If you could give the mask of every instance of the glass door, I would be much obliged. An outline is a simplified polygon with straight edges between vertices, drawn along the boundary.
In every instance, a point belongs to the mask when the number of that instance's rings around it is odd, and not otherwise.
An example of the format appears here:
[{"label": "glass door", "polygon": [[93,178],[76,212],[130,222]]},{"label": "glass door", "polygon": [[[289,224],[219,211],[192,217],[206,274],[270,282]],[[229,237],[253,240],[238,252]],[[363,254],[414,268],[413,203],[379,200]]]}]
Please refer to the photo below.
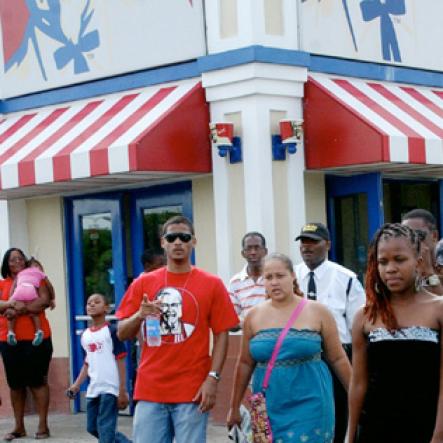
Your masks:
[{"label": "glass door", "polygon": [[440,210],[441,212],[440,191],[441,181],[433,180],[401,179],[385,179],[383,182],[383,193],[385,220],[387,223],[400,222],[403,216],[411,210],[418,208],[429,210],[436,218],[438,226],[440,223]]},{"label": "glass door", "polygon": [[190,182],[154,187],[132,193],[131,210],[131,221],[133,273],[134,277],[138,276],[143,270],[140,258],[144,250],[147,250],[153,254],[164,254],[160,244],[160,238],[162,226],[166,220],[175,215],[183,215],[192,220],[192,191]]},{"label": "glass door", "polygon": [[[67,233],[71,331],[72,371],[74,375],[78,374],[83,363],[83,353],[80,343],[80,335],[87,326],[88,318],[85,312],[87,296],[95,292],[103,293],[108,299],[112,308],[110,319],[118,306],[128,285],[128,271],[131,277],[137,277],[143,270],[140,258],[146,248],[153,254],[164,254],[160,245],[160,230],[164,222],[172,216],[182,214],[192,220],[192,191],[190,181],[132,191],[69,198],[65,200],[65,216]],[[136,352],[133,343],[128,342],[127,376],[129,393],[131,394],[136,369]],[[83,410],[86,385],[82,387],[80,399],[75,401],[75,410]]]},{"label": "glass door", "polygon": [[[116,307],[124,294],[126,283],[126,271],[123,253],[124,249],[124,242],[121,212],[121,194],[106,196],[73,199],[67,199],[66,206],[68,226],[69,244],[70,293],[71,325],[72,334],[71,339],[73,370],[74,375],[78,374],[83,363],[83,353],[80,343],[80,337],[88,322],[88,317],[85,312],[85,307],[88,296],[97,292],[105,295],[111,307],[110,316],[111,321]],[[86,383],[75,405],[77,410],[85,410],[84,396]]]},{"label": "glass door", "polygon": [[332,242],[330,254],[331,259],[356,272],[362,282],[366,268],[368,245],[376,230],[383,224],[383,196],[381,175],[377,172],[346,177],[338,176],[326,176],[327,207],[328,221]]}]

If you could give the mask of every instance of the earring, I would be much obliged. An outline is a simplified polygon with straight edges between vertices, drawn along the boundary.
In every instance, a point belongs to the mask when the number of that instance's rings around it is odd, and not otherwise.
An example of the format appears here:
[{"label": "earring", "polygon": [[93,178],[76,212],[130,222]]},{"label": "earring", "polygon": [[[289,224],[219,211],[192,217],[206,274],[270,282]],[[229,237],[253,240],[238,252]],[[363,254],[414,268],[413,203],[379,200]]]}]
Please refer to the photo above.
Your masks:
[{"label": "earring", "polygon": [[419,292],[422,288],[423,284],[423,282],[422,278],[418,275],[416,275],[414,285],[415,292]]},{"label": "earring", "polygon": [[381,293],[379,289],[378,282],[375,282],[374,289],[375,293],[378,295],[382,294]]}]

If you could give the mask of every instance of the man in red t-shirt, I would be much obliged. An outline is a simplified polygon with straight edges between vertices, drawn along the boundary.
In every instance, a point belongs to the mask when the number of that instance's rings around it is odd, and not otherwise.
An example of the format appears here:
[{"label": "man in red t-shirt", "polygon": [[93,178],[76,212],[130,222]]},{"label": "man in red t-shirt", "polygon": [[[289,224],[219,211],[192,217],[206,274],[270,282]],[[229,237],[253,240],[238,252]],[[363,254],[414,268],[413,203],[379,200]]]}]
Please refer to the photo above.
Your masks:
[{"label": "man in red t-shirt", "polygon": [[[208,412],[215,404],[217,385],[226,355],[229,329],[237,325],[239,321],[224,285],[219,278],[191,265],[191,254],[196,242],[192,223],[185,217],[177,216],[168,220],[163,226],[161,242],[167,258],[167,266],[143,275],[132,283],[132,288],[124,297],[116,314],[119,319],[118,334],[121,341],[135,337],[148,315],[160,315],[161,346],[151,347],[144,343],[135,388],[134,399],[138,400],[135,412],[133,425],[134,443],[172,443],[173,439],[178,443],[205,443]],[[210,330],[215,337],[211,356],[209,352],[210,346]]]}]

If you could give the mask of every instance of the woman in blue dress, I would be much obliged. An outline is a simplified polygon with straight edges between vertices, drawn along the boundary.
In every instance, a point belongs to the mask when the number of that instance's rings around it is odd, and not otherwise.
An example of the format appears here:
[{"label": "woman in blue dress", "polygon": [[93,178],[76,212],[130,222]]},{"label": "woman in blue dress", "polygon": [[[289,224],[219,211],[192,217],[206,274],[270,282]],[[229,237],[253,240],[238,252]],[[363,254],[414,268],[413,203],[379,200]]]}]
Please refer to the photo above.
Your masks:
[{"label": "woman in blue dress", "polygon": [[[308,301],[285,337],[277,357],[266,392],[266,404],[275,443],[329,443],[333,441],[334,431],[334,405],[331,376],[327,366],[321,357],[322,352],[347,390],[351,372],[350,364],[340,343],[334,318],[324,306],[317,302]],[[228,427],[240,424],[241,420],[239,408],[250,379],[253,373],[253,393],[260,392],[268,363],[279,335],[303,297],[297,286],[291,260],[283,254],[270,254],[264,261],[263,271],[264,283],[268,300],[252,309],[247,315],[244,323],[241,349],[234,378],[235,382],[227,421]]]}]

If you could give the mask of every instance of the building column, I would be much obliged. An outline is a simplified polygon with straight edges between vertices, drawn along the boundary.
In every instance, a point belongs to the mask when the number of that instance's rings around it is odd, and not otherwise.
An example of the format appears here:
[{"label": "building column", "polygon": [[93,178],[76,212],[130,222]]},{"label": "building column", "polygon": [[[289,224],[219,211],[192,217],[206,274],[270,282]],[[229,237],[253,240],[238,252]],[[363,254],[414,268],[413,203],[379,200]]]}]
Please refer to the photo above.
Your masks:
[{"label": "building column", "polygon": [[303,89],[307,76],[307,68],[257,63],[251,63],[231,68],[203,73],[203,84],[210,107],[211,122],[230,121],[234,123],[234,135],[240,136],[242,144],[243,163],[230,164],[228,159],[219,157],[216,148],[213,148],[213,170],[218,272],[225,282],[243,263],[240,254],[242,234],[249,231],[260,231],[266,237],[269,251],[280,251],[298,260],[298,249],[293,241],[305,221],[304,158],[302,146],[295,155],[287,155],[286,161],[273,161],[271,136],[278,133],[278,120],[286,118],[301,118]]},{"label": "building column", "polygon": [[225,0],[221,1],[205,0],[205,15],[207,26],[208,53],[215,53],[255,45],[260,45],[277,48],[294,49],[299,49],[298,34],[298,2],[291,0]]}]

